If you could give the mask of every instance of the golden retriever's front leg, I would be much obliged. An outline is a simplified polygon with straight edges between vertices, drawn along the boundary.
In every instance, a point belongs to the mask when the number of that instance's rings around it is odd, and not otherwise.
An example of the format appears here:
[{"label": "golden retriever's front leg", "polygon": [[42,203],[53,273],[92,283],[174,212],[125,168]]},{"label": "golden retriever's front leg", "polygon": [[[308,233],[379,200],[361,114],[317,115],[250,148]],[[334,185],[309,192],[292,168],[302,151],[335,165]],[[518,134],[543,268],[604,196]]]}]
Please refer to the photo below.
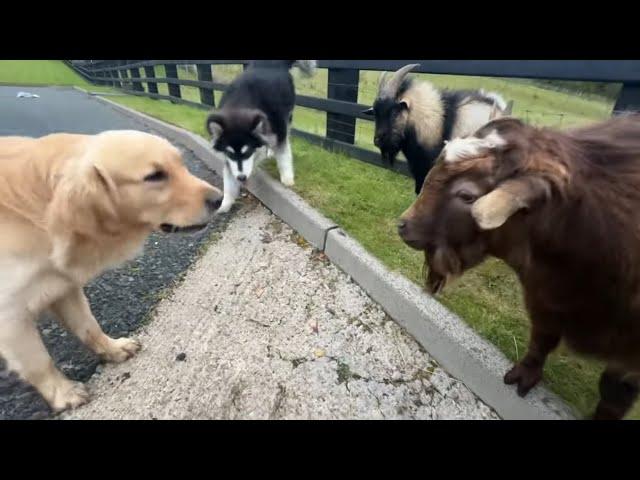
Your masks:
[{"label": "golden retriever's front leg", "polygon": [[54,412],[76,407],[87,402],[90,397],[83,385],[69,380],[57,369],[48,353],[40,335],[32,318],[25,316],[12,316],[8,318],[0,318],[0,353],[6,361],[8,369],[17,373],[21,378],[29,383],[38,390]]},{"label": "golden retriever's front leg", "polygon": [[65,295],[51,305],[51,309],[56,315],[62,324],[74,334],[95,353],[108,361],[119,363],[131,358],[140,348],[140,344],[135,340],[127,338],[114,339],[106,335],[102,330],[91,312],[90,307],[82,289],[75,287]]}]

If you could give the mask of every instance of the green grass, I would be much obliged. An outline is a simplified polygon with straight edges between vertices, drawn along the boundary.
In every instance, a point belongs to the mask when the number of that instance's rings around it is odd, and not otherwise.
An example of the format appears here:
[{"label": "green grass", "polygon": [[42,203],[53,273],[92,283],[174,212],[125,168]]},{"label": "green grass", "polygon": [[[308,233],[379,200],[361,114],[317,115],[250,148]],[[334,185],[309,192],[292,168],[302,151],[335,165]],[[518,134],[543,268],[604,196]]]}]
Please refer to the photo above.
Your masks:
[{"label": "green grass", "polygon": [[78,75],[71,69],[61,62],[56,60],[0,60],[0,83],[22,85],[56,85],[65,86],[74,85],[82,87],[87,87],[91,85]]},{"label": "green grass", "polygon": [[[389,268],[420,284],[423,255],[405,246],[396,234],[395,226],[397,218],[414,200],[412,180],[389,171],[320,148],[298,139],[292,139],[296,170],[296,184],[293,189],[325,215],[335,221]],[[449,287],[439,300],[468,323],[476,331],[494,344],[514,362],[525,354],[529,333],[529,322],[523,305],[521,288],[513,272],[503,262],[492,259],[473,269]],[[612,107],[611,102],[576,96],[517,81],[488,78],[441,76],[429,75],[429,79],[442,88],[483,88],[500,92],[509,100],[514,100],[514,114],[540,125],[567,126],[583,124],[609,117]],[[593,411],[598,398],[597,385],[603,366],[598,362],[582,359],[562,346],[549,357],[545,372],[545,383],[583,415]],[[203,111],[190,107],[141,97],[117,96],[109,99],[205,136]],[[294,113],[294,126],[324,135],[326,114],[298,107]],[[326,97],[326,71],[320,70],[312,80],[296,76],[299,93]],[[375,94],[378,73],[362,71],[359,103],[370,103]],[[230,82],[242,68],[237,66],[215,66],[214,81]],[[370,122],[359,122],[356,143],[371,148],[372,126]],[[197,89],[183,90],[185,99],[199,101]],[[265,169],[277,178],[275,161],[265,163]],[[628,417],[640,420],[640,403]],[[179,70],[179,77],[186,78],[193,73]]]}]

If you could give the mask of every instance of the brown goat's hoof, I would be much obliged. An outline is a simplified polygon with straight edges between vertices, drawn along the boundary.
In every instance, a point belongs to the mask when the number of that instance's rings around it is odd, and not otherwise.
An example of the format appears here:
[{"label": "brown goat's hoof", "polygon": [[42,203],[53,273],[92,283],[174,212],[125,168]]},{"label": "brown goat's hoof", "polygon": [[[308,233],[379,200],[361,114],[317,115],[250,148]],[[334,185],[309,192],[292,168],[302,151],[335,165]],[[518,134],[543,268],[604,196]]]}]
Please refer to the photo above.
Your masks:
[{"label": "brown goat's hoof", "polygon": [[504,383],[510,385],[517,384],[517,392],[520,397],[524,397],[536,385],[537,385],[542,378],[542,370],[541,368],[526,366],[520,363],[514,366],[509,372],[507,372],[504,378]]},{"label": "brown goat's hoof", "polygon": [[600,403],[597,407],[591,419],[592,420],[609,421],[613,421],[622,420],[624,417],[624,413],[620,412],[617,408],[607,406]]}]

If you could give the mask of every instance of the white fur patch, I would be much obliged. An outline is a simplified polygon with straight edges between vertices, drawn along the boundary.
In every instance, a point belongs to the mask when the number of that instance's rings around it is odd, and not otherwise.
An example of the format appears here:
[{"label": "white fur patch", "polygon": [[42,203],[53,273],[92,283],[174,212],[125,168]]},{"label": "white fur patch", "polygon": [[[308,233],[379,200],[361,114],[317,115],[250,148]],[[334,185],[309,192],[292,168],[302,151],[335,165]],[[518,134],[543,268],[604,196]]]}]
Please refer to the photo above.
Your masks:
[{"label": "white fur patch", "polygon": [[420,144],[432,147],[439,143],[443,135],[444,113],[444,107],[440,93],[430,82],[416,82],[414,86],[408,90],[400,100],[406,102],[410,107],[408,121],[415,128],[417,139]]},{"label": "white fur patch", "polygon": [[254,165],[254,161],[255,153],[252,156],[242,161],[242,171],[239,170],[239,162],[231,159],[227,159],[227,161],[231,175],[236,179],[240,174],[244,174],[248,178],[251,176]]},{"label": "white fur patch", "polygon": [[457,120],[451,132],[451,137],[454,138],[466,137],[473,134],[482,126],[488,122],[491,118],[492,106],[482,102],[472,102],[464,105],[459,108],[457,114]]},{"label": "white fur patch", "polygon": [[486,97],[494,101],[498,108],[502,111],[506,110],[508,105],[507,104],[507,103],[501,95],[495,92],[487,92],[481,89],[480,93]]},{"label": "white fur patch", "polygon": [[446,143],[443,150],[445,162],[453,162],[466,159],[475,158],[485,155],[488,151],[496,148],[505,145],[506,141],[494,130],[490,134],[483,138],[472,137],[462,138],[456,138]]}]

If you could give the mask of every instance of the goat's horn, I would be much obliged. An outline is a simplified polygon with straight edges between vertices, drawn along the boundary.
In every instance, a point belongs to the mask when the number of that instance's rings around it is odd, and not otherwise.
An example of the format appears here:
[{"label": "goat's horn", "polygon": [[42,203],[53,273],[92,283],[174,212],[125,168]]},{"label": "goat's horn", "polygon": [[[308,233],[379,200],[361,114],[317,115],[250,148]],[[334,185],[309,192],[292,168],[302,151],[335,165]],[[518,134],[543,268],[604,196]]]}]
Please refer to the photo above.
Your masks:
[{"label": "goat's horn", "polygon": [[484,230],[489,230],[497,228],[501,226],[516,212],[522,208],[526,207],[526,204],[517,196],[503,188],[497,188],[476,200],[472,207],[471,212],[479,227]]},{"label": "goat's horn", "polygon": [[398,70],[387,80],[387,75],[385,74],[381,79],[379,93],[380,93],[379,97],[395,97],[400,86],[402,82],[408,73],[415,68],[420,66],[420,64],[410,64],[403,67]]}]

